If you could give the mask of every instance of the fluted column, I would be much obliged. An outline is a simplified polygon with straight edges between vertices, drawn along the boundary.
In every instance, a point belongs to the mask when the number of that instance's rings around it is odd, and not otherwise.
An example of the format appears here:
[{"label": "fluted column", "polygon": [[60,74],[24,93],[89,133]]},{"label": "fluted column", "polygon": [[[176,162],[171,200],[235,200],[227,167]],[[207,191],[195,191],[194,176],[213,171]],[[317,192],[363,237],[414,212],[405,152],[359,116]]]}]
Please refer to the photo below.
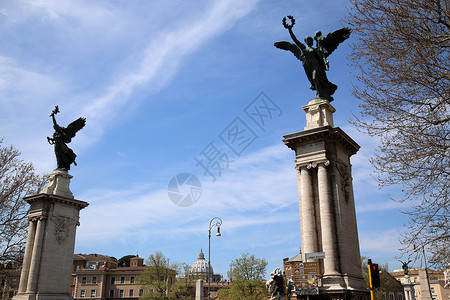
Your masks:
[{"label": "fluted column", "polygon": [[37,290],[37,283],[42,250],[45,220],[41,217],[37,222],[37,227],[34,241],[34,245],[32,253],[31,264],[29,274],[29,279],[27,285],[27,293],[35,293]]},{"label": "fluted column", "polygon": [[302,211],[301,215],[302,221],[302,243],[303,253],[317,252],[317,244],[318,246],[317,237],[316,221],[315,214],[314,203],[312,187],[312,183],[310,171],[305,165],[299,168],[300,174],[301,193],[300,196]]},{"label": "fluted column", "polygon": [[324,260],[324,275],[339,275],[339,265],[338,248],[336,236],[336,231],[334,211],[329,181],[326,168],[329,164],[329,160],[318,164],[318,180],[319,202],[321,215],[320,222],[321,222],[322,246],[326,256]]},{"label": "fluted column", "polygon": [[33,250],[34,242],[36,231],[36,224],[37,224],[36,220],[34,220],[30,219],[29,222],[28,233],[23,263],[22,268],[19,285],[18,293],[25,293],[27,288],[27,284],[29,276],[30,267],[32,251]]}]

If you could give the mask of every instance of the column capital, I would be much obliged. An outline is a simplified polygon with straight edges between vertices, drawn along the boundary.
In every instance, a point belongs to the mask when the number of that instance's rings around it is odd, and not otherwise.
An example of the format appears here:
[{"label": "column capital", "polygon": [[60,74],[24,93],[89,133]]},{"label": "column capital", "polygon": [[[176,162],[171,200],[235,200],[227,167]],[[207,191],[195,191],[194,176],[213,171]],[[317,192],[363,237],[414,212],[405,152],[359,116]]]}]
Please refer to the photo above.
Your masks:
[{"label": "column capital", "polygon": [[326,167],[330,165],[330,161],[327,159],[320,159],[322,160],[313,161],[306,163],[296,164],[295,169],[299,171],[303,168],[306,169],[310,169],[317,168],[317,166],[322,164],[322,165]]},{"label": "column capital", "polygon": [[37,216],[29,216],[29,221],[32,222],[42,221],[47,219],[47,216],[45,215],[41,215]]}]

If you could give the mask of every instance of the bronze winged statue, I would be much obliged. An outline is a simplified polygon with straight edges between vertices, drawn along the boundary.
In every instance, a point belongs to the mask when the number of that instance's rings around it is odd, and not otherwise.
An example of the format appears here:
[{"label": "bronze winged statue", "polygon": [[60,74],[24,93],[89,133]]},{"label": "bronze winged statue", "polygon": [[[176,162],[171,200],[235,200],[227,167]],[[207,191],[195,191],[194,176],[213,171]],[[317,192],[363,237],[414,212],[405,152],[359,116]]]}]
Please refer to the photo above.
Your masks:
[{"label": "bronze winged statue", "polygon": [[[313,47],[313,39],[310,35],[304,39],[306,46],[298,40],[292,30],[296,20],[291,16],[283,17],[283,25],[288,31],[294,43],[286,41],[282,41],[274,43],[275,47],[292,52],[302,63],[304,69],[307,77],[310,83],[310,89],[316,90],[316,97],[318,98],[325,99],[331,102],[333,98],[332,96],[337,89],[337,85],[330,82],[327,77],[326,72],[329,68],[329,64],[327,57],[336,49],[339,44],[349,38],[351,31],[351,29],[345,27],[328,34],[324,37],[320,31],[317,31],[314,38],[316,41],[316,48]],[[290,19],[291,24],[287,23],[286,18]]]},{"label": "bronze winged statue", "polygon": [[73,162],[76,166],[77,165],[75,161],[76,155],[67,145],[76,134],[80,130],[85,126],[86,119],[81,117],[69,124],[66,128],[58,125],[56,121],[55,115],[60,112],[58,106],[55,106],[55,108],[50,115],[53,121],[53,127],[55,131],[52,137],[53,138],[47,137],[49,144],[54,145],[54,151],[56,156],[57,164],[57,168],[60,169],[70,170],[70,166]]}]

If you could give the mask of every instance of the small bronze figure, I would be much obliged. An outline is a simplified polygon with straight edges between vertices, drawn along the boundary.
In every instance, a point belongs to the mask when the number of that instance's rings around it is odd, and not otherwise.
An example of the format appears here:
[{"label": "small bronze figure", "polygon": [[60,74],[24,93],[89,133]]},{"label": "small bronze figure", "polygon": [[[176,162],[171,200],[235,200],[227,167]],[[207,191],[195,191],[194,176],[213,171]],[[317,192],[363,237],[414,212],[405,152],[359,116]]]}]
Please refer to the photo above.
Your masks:
[{"label": "small bronze figure", "polygon": [[409,264],[411,261],[410,259],[408,262],[404,262],[399,260],[399,262],[403,263],[402,264],[402,268],[404,271],[404,275],[408,275],[409,273]]},{"label": "small bronze figure", "polygon": [[[325,72],[329,69],[329,63],[327,58],[337,47],[340,43],[350,37],[351,29],[345,27],[328,34],[324,37],[320,31],[317,31],[314,38],[316,41],[316,48],[313,47],[313,39],[310,35],[305,38],[306,46],[298,40],[292,30],[296,20],[291,15],[283,18],[282,24],[288,31],[294,43],[286,41],[282,41],[274,43],[275,47],[292,52],[301,61],[308,79],[311,84],[310,89],[316,90],[316,97],[330,101],[334,100],[332,96],[338,87],[329,81]],[[286,18],[290,19],[291,24],[288,23]]]},{"label": "small bronze figure", "polygon": [[75,161],[76,155],[66,144],[70,143],[72,138],[76,135],[76,133],[84,127],[86,122],[86,118],[79,118],[68,125],[67,128],[59,126],[56,121],[55,115],[60,112],[58,106],[55,106],[55,108],[50,115],[53,121],[53,127],[55,130],[52,137],[53,138],[47,137],[49,144],[54,145],[54,149],[56,157],[57,163],[57,168],[60,169],[70,170],[70,166],[73,162],[75,166],[77,165]]}]

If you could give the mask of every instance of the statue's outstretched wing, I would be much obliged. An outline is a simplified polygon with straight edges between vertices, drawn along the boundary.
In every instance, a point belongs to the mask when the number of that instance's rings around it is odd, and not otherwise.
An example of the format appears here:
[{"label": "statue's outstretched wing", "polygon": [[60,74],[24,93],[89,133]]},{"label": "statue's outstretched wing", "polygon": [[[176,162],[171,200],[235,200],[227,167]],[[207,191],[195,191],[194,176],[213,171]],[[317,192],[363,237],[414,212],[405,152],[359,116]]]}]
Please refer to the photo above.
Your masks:
[{"label": "statue's outstretched wing", "polygon": [[326,35],[321,42],[321,46],[326,50],[324,53],[326,57],[330,55],[337,47],[338,45],[344,41],[349,38],[351,32],[351,28],[344,27]]},{"label": "statue's outstretched wing", "polygon": [[292,52],[299,60],[302,60],[302,51],[296,44],[286,41],[282,41],[278,42],[275,42],[274,45],[276,47],[280,49],[281,49]]},{"label": "statue's outstretched wing", "polygon": [[79,118],[68,125],[66,129],[66,133],[69,138],[73,138],[79,130],[80,130],[84,127],[86,123],[86,119],[81,117]]}]

